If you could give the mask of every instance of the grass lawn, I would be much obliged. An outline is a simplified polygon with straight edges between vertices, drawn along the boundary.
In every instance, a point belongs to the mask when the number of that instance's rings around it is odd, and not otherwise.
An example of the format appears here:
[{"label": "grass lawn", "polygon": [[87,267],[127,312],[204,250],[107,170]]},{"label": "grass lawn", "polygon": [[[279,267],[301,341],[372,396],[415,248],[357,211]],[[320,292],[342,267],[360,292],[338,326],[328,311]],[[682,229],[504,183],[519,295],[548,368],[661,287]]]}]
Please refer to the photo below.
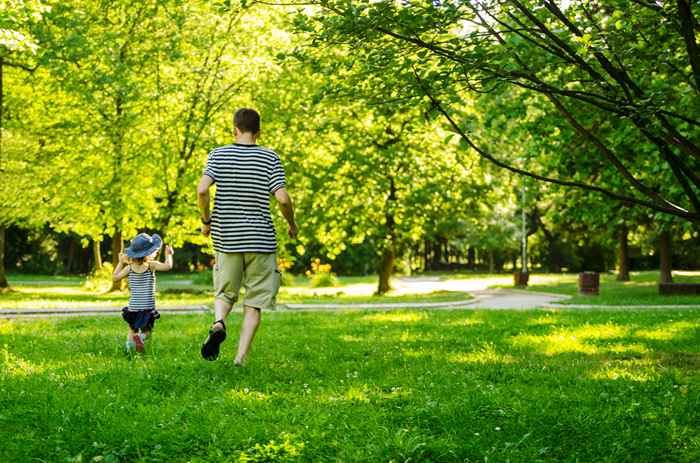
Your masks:
[{"label": "grass lawn", "polygon": [[[615,274],[600,274],[600,296],[585,296],[579,295],[577,286],[578,276],[573,274],[556,275],[552,274],[546,275],[531,274],[528,290],[572,295],[572,298],[563,302],[565,304],[623,305],[700,305],[700,296],[693,295],[663,296],[658,294],[658,272],[632,272],[630,282],[618,282]],[[700,283],[700,272],[674,272],[674,282]]]},{"label": "grass lawn", "polygon": [[0,321],[0,461],[102,462],[357,461],[507,462],[699,462],[700,458],[700,311],[561,311],[434,311],[291,313],[266,313],[249,363],[243,369],[232,367],[238,320],[230,320],[230,339],[223,344],[222,360],[207,363],[199,358],[199,345],[210,319],[205,315],[165,316],[158,324],[148,354],[129,359],[121,352],[126,326],[119,318]]}]

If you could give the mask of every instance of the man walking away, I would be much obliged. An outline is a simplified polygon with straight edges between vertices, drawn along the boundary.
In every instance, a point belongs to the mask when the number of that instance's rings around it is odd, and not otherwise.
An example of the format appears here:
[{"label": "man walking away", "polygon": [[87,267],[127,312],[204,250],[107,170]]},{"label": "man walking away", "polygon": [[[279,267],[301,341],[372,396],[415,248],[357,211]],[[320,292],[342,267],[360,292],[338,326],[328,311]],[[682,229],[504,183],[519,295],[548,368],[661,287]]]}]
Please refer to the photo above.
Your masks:
[{"label": "man walking away", "polygon": [[[239,367],[245,360],[260,322],[262,310],[273,308],[280,283],[280,275],[276,263],[276,235],[269,208],[271,194],[275,197],[288,224],[290,237],[296,237],[297,232],[291,199],[285,188],[285,172],[278,156],[273,150],[256,145],[260,132],[260,116],[255,110],[244,108],[235,112],[234,120],[235,143],[219,147],[210,152],[205,169],[197,189],[198,201],[202,222],[202,233],[207,236],[211,235],[215,252],[214,282],[215,296],[215,320],[201,349],[201,355],[208,360],[218,359],[221,344],[226,338],[226,319],[234,303],[238,300],[240,288],[244,288],[244,312],[235,364]],[[210,213],[210,186],[216,184],[213,213]]]}]

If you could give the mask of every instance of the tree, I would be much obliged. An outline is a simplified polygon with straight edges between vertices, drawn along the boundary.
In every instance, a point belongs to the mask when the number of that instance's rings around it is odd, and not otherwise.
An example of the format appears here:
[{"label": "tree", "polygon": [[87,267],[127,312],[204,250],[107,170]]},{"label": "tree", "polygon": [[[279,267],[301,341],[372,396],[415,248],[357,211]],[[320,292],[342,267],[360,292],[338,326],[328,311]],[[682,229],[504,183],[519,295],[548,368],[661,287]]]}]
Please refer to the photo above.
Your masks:
[{"label": "tree", "polygon": [[[297,107],[286,107],[283,111],[293,116],[287,127],[296,127],[297,133],[288,140],[296,144],[303,140],[302,151],[290,164],[298,174],[291,179],[291,185],[302,185],[302,194],[295,198],[303,221],[302,234],[303,240],[319,243],[327,258],[334,259],[350,246],[368,243],[375,253],[375,267],[379,278],[377,294],[385,294],[390,288],[390,280],[397,264],[430,235],[448,229],[455,236],[465,236],[465,232],[454,228],[465,226],[467,217],[474,215],[476,198],[483,197],[487,188],[479,166],[472,158],[456,156],[456,143],[446,141],[446,133],[427,119],[421,108],[392,99],[392,93],[384,91],[395,83],[389,76],[371,76],[366,73],[365,63],[348,57],[348,49],[301,46],[286,62],[289,74],[284,83],[298,90]],[[310,108],[298,107],[310,103]]]},{"label": "tree", "polygon": [[[302,19],[321,41],[352,44],[372,61],[375,74],[386,74],[390,68],[401,84],[396,88],[401,98],[427,96],[432,106],[471,149],[500,167],[550,183],[589,190],[623,202],[696,222],[700,221],[700,176],[700,150],[697,143],[699,122],[695,117],[700,106],[697,46],[693,30],[700,6],[683,0],[676,2],[573,2],[566,8],[553,1],[494,0],[479,2],[394,3],[390,2],[348,3],[322,0],[318,4],[327,14]],[[585,144],[589,160],[594,158],[605,173],[594,180],[577,177],[554,177],[537,165],[520,166],[513,157],[493,154],[490,148],[476,142],[467,123],[473,116],[463,110],[467,93],[488,92],[503,86],[518,88],[547,102],[560,118],[557,128],[570,127]],[[603,136],[608,126],[622,127],[643,143],[646,159],[634,151],[618,149]],[[565,153],[550,153],[551,164],[578,164]],[[688,76],[681,70],[689,65],[694,71]],[[659,53],[655,44],[664,47],[664,53]],[[388,57],[382,61],[371,56]]]},{"label": "tree", "polygon": [[[13,193],[2,191],[13,187],[15,173],[5,166],[3,147],[3,141],[5,97],[5,69],[10,68],[30,72],[35,69],[35,65],[32,61],[38,47],[37,43],[28,30],[29,25],[39,20],[48,9],[40,0],[23,0],[4,5],[0,13],[0,185],[5,185],[0,192],[0,197],[6,198]],[[0,216],[0,289],[7,288],[8,284],[5,273],[5,240],[6,226],[16,220],[17,216],[8,214],[12,209],[5,204],[7,200],[3,199],[3,212]]]}]

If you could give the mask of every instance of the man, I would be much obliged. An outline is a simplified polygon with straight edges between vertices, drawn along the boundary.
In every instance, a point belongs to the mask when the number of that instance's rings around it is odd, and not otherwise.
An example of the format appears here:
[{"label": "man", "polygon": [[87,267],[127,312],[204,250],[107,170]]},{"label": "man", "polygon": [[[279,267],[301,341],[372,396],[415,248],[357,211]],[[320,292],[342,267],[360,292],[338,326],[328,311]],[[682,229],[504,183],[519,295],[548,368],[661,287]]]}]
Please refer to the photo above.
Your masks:
[{"label": "man", "polygon": [[[217,148],[209,154],[205,170],[197,189],[198,201],[202,222],[202,233],[207,237],[211,233],[215,254],[214,282],[215,294],[215,320],[201,349],[202,356],[208,360],[218,359],[220,345],[226,338],[226,319],[238,297],[241,286],[245,289],[244,312],[235,364],[239,367],[245,360],[260,322],[262,310],[273,308],[280,283],[280,275],[276,263],[276,236],[269,208],[271,194],[276,199],[289,227],[289,236],[295,237],[297,232],[291,200],[285,188],[285,174],[278,155],[272,150],[258,146],[256,142],[260,134],[260,116],[255,110],[244,108],[235,112],[234,119],[235,143]],[[216,183],[213,214],[210,214],[210,187]]]}]

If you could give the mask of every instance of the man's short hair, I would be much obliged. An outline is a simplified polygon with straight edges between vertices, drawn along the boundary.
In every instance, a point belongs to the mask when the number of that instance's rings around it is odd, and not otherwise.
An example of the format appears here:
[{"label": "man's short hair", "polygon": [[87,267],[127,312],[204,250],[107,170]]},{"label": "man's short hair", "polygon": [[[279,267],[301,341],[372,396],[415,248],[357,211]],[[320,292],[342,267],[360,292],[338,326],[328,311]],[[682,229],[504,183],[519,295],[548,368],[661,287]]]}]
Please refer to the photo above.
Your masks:
[{"label": "man's short hair", "polygon": [[241,108],[236,111],[234,115],[234,126],[239,129],[240,132],[245,133],[250,132],[248,133],[256,134],[260,132],[260,115],[254,109],[246,108]]}]

